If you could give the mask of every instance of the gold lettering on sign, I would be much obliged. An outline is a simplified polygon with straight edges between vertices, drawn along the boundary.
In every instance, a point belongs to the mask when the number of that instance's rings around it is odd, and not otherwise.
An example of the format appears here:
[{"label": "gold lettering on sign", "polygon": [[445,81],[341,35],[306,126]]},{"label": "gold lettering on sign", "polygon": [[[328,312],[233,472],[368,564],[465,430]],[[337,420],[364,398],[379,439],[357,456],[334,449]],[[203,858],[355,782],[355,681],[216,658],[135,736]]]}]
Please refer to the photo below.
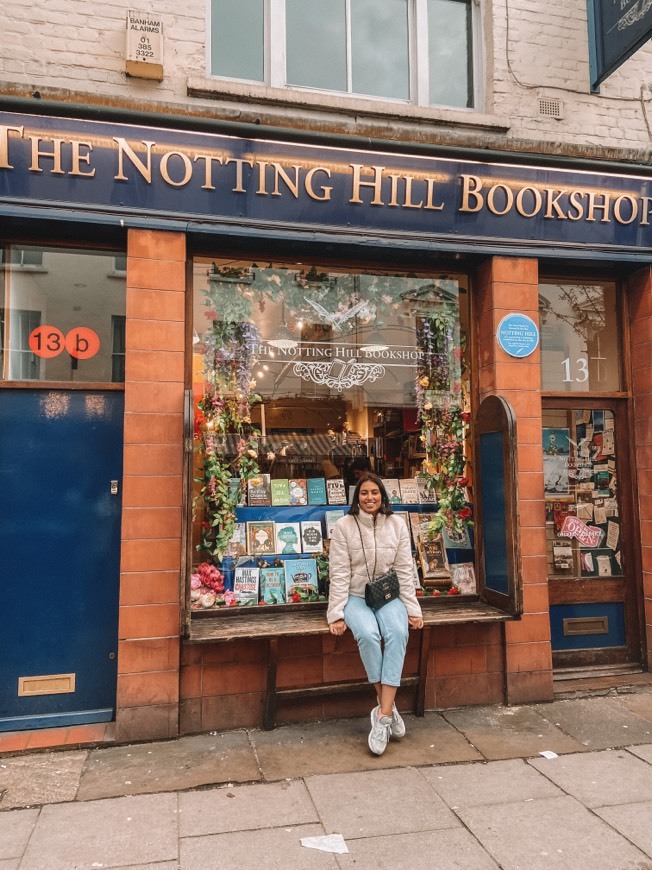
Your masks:
[{"label": "gold lettering on sign", "polygon": [[228,158],[224,164],[225,166],[233,163],[236,165],[236,183],[232,190],[233,192],[246,193],[243,183],[243,166],[246,165],[253,168],[254,162],[250,160],[239,158]]},{"label": "gold lettering on sign", "polygon": [[[96,170],[94,167],[90,172],[82,171],[80,164],[84,163],[89,166],[92,148],[91,144],[75,140],[71,141],[72,155],[72,168],[69,174],[74,176],[91,177],[95,175]],[[80,153],[82,148],[89,149],[87,153]]]},{"label": "gold lettering on sign", "polygon": [[568,219],[572,221],[577,221],[582,219],[584,215],[584,207],[581,198],[583,195],[580,191],[574,190],[570,192],[569,201],[570,205],[576,210],[575,213],[568,212]]},{"label": "gold lettering on sign", "polygon": [[[586,219],[587,222],[595,222],[594,212],[597,210],[602,211],[602,217],[599,221],[609,223],[611,219],[608,216],[611,194],[607,193],[599,193],[591,190],[588,195],[589,202],[588,205],[588,213]],[[603,201],[602,203],[596,202],[596,197],[602,197]]]},{"label": "gold lettering on sign", "polygon": [[141,141],[147,152],[146,163],[143,162],[135,151],[131,147],[123,137],[113,137],[118,146],[118,173],[114,177],[115,180],[127,181],[128,179],[124,172],[124,156],[126,155],[129,160],[147,182],[151,185],[152,177],[152,172],[151,149],[156,143],[152,141]]},{"label": "gold lettering on sign", "polygon": [[[505,214],[513,208],[514,200],[514,196],[512,191],[506,184],[495,184],[489,190],[487,196],[487,206],[492,213],[500,216]],[[504,209],[499,209],[495,202],[496,192],[500,190],[504,193],[505,201]]]},{"label": "gold lettering on sign", "polygon": [[23,137],[24,129],[23,125],[18,127],[11,126],[0,126],[0,169],[14,169],[13,165],[9,163],[9,138],[10,134],[18,134],[21,139]]},{"label": "gold lettering on sign", "polygon": [[557,191],[551,188],[545,189],[547,204],[546,211],[544,217],[547,218],[551,218],[555,217],[564,220],[568,219],[568,215],[561,211],[561,208],[559,204],[559,199],[567,194],[567,191],[564,189]]},{"label": "gold lettering on sign", "polygon": [[313,178],[316,172],[324,172],[329,179],[331,178],[331,170],[325,167],[314,167],[308,171],[305,180],[305,188],[307,193],[310,198],[320,201],[330,201],[333,188],[332,186],[326,186],[322,185],[320,188],[321,196],[316,194],[313,187]]},{"label": "gold lettering on sign", "polygon": [[[541,193],[537,188],[531,187],[524,187],[516,194],[516,209],[522,216],[528,218],[533,217],[538,214],[542,207],[543,201]],[[534,209],[530,211],[526,211],[524,204],[525,193],[529,194],[533,197]]]},{"label": "gold lettering on sign", "polygon": [[[635,198],[630,195],[624,194],[616,198],[613,205],[613,210],[614,218],[620,223],[626,225],[633,222],[637,218],[638,212],[638,204]],[[621,205],[623,201],[627,202],[630,215],[628,220],[624,218],[621,211]]]},{"label": "gold lettering on sign", "polygon": [[644,196],[640,198],[641,206],[641,215],[640,226],[649,226],[649,216],[652,210],[652,196]]},{"label": "gold lettering on sign", "polygon": [[[362,204],[363,202],[360,196],[360,191],[361,187],[371,187],[375,193],[370,203],[372,205],[378,205],[382,206],[384,204],[381,198],[382,176],[385,167],[381,166],[368,167],[361,164],[350,164],[353,171],[352,180],[352,195],[348,202],[355,204]],[[374,171],[374,181],[363,181],[361,175],[363,171]]]},{"label": "gold lettering on sign", "polygon": [[[35,172],[42,172],[43,170],[39,164],[39,157],[48,158],[53,160],[53,167],[50,171],[54,174],[65,174],[61,164],[61,148],[63,140],[58,138],[54,138],[50,140],[44,140],[37,136],[29,136],[31,143],[31,163],[29,170]],[[48,141],[52,142],[52,151],[41,150],[40,145]]]},{"label": "gold lettering on sign", "polygon": [[202,189],[214,190],[215,186],[212,180],[212,171],[213,161],[217,162],[219,166],[222,165],[223,161],[222,157],[204,154],[199,154],[194,157],[195,162],[203,160],[205,163],[205,173],[204,182],[202,185]]},{"label": "gold lettering on sign", "polygon": [[[188,183],[192,176],[192,165],[190,160],[185,153],[177,151],[168,151],[162,157],[160,163],[160,172],[165,182],[174,187],[181,187]],[[179,158],[185,171],[181,180],[176,181],[171,178],[168,168],[168,163],[172,157]]]},{"label": "gold lettering on sign", "polygon": [[427,193],[425,209],[428,210],[435,210],[440,211],[444,209],[444,203],[442,202],[436,206],[433,202],[435,181],[435,179],[429,176],[426,180],[427,188]]},{"label": "gold lettering on sign", "polygon": [[460,177],[462,181],[462,204],[459,211],[463,212],[474,213],[480,211],[483,207],[484,201],[483,197],[479,193],[483,186],[481,179],[478,176],[462,174]]}]

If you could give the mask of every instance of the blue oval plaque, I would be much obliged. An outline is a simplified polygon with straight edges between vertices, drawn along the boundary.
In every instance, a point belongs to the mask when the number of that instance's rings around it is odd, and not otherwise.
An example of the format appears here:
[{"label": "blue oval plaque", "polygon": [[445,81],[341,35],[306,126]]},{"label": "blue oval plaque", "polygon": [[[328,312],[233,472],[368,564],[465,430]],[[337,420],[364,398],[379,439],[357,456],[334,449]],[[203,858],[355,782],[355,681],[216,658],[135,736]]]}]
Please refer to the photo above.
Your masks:
[{"label": "blue oval plaque", "polygon": [[512,313],[505,316],[498,325],[497,334],[497,339],[500,346],[510,356],[521,358],[529,356],[537,347],[539,342],[539,330],[537,325],[530,317],[519,313]]}]

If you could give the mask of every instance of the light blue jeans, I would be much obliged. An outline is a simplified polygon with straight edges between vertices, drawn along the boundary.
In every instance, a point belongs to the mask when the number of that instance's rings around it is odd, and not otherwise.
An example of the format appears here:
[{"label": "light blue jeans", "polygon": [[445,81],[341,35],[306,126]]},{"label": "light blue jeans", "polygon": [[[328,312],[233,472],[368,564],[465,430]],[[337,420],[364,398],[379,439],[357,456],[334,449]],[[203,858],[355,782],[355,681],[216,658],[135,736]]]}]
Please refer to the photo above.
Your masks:
[{"label": "light blue jeans", "polygon": [[379,683],[390,686],[400,686],[401,678],[408,638],[408,616],[405,606],[398,598],[391,601],[375,612],[366,605],[364,598],[351,595],[344,608],[344,620],[353,633],[359,648],[360,655],[370,683]]}]

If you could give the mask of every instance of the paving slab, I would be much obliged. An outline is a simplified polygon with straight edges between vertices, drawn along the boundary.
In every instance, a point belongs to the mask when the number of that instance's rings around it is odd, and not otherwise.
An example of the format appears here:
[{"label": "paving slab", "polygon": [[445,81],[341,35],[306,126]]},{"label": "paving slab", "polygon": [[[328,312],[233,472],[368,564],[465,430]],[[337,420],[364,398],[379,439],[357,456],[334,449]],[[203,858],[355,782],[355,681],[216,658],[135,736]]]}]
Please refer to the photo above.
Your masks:
[{"label": "paving slab", "polygon": [[652,744],[647,745],[641,745],[630,747],[628,747],[628,751],[634,755],[652,764]]},{"label": "paving slab", "polygon": [[42,808],[20,866],[22,870],[66,870],[97,867],[109,868],[176,861],[178,857],[178,827],[177,794],[122,797],[115,799],[52,805]]},{"label": "paving slab", "polygon": [[217,788],[179,794],[180,833],[182,837],[305,824],[320,822],[309,793],[302,780]]},{"label": "paving slab", "polygon": [[507,803],[559,796],[563,794],[561,790],[522,759],[445,766],[441,765],[421,769],[421,773],[448,805],[453,808],[499,803]]},{"label": "paving slab", "polygon": [[5,860],[0,860],[0,870],[18,870],[20,861],[20,859],[9,859]]},{"label": "paving slab", "polygon": [[621,704],[631,711],[651,722],[652,722],[652,691],[640,692],[624,695],[619,695],[618,699]]},{"label": "paving slab", "polygon": [[96,749],[90,753],[82,772],[77,796],[79,800],[93,800],[108,797],[182,790],[209,784],[256,781],[261,778],[254,754],[245,731],[240,730],[226,733],[197,735],[169,741]]},{"label": "paving slab", "polygon": [[407,733],[401,740],[393,739],[382,756],[374,756],[369,750],[367,741],[370,727],[369,717],[283,726],[269,732],[262,731],[250,732],[251,739],[255,746],[259,764],[265,780],[393,767],[416,766],[446,761],[450,762],[476,760],[482,757],[459,732],[436,714],[424,717],[406,716],[405,720]]},{"label": "paving slab", "polygon": [[319,825],[307,825],[271,829],[267,830],[220,834],[201,837],[183,838],[180,842],[180,863],[183,870],[246,870],[259,867],[268,870],[287,870],[294,867],[303,870],[337,870],[338,864],[334,854],[301,847],[300,838],[324,835],[324,829]]},{"label": "paving slab", "polygon": [[17,807],[25,807],[69,801],[74,799],[78,789],[81,772],[87,756],[87,751],[68,751],[31,754],[15,757],[3,758],[0,762],[0,810]]},{"label": "paving slab", "polygon": [[517,803],[463,808],[458,811],[461,819],[503,870],[574,870],[625,870],[629,868],[640,870],[651,867],[645,854],[571,797],[564,796]]},{"label": "paving slab", "polygon": [[442,715],[451,724],[457,728],[484,757],[491,760],[536,756],[542,751],[549,750],[558,754],[581,751],[585,749],[580,742],[569,736],[548,722],[531,707],[492,707],[475,707],[446,711]]},{"label": "paving slab", "polygon": [[534,705],[535,709],[549,722],[580,742],[590,750],[599,750],[635,744],[652,742],[652,722],[629,709],[616,698],[601,697],[559,701]]},{"label": "paving slab", "polygon": [[346,843],[350,854],[337,856],[339,865],[343,870],[350,867],[359,870],[398,870],[398,868],[436,868],[436,870],[498,870],[498,866],[468,831],[461,828],[437,831],[350,840]]},{"label": "paving slab", "polygon": [[612,826],[618,832],[647,854],[652,856],[652,826],[649,822],[652,818],[652,801],[596,808],[595,812]]},{"label": "paving slab", "polygon": [[623,749],[565,756],[554,759],[530,759],[528,763],[565,791],[579,800],[587,807],[596,807],[652,800],[652,766]]},{"label": "paving slab", "polygon": [[35,809],[28,810],[14,810],[10,812],[0,813],[0,859],[19,858],[23,853],[30,837],[39,814],[39,810]]},{"label": "paving slab", "polygon": [[419,832],[459,826],[459,821],[417,769],[410,768],[307,777],[305,781],[327,833],[340,833],[346,838],[356,838]]}]

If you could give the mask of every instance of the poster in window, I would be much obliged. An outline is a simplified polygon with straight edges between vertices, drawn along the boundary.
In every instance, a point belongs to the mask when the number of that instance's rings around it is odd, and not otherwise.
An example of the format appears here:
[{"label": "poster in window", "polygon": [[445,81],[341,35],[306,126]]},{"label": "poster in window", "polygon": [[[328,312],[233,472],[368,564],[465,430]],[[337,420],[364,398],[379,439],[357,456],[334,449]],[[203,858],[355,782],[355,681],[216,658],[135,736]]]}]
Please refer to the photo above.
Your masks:
[{"label": "poster in window", "polygon": [[546,494],[569,493],[569,465],[570,451],[569,428],[543,428],[543,454],[544,484]]}]

